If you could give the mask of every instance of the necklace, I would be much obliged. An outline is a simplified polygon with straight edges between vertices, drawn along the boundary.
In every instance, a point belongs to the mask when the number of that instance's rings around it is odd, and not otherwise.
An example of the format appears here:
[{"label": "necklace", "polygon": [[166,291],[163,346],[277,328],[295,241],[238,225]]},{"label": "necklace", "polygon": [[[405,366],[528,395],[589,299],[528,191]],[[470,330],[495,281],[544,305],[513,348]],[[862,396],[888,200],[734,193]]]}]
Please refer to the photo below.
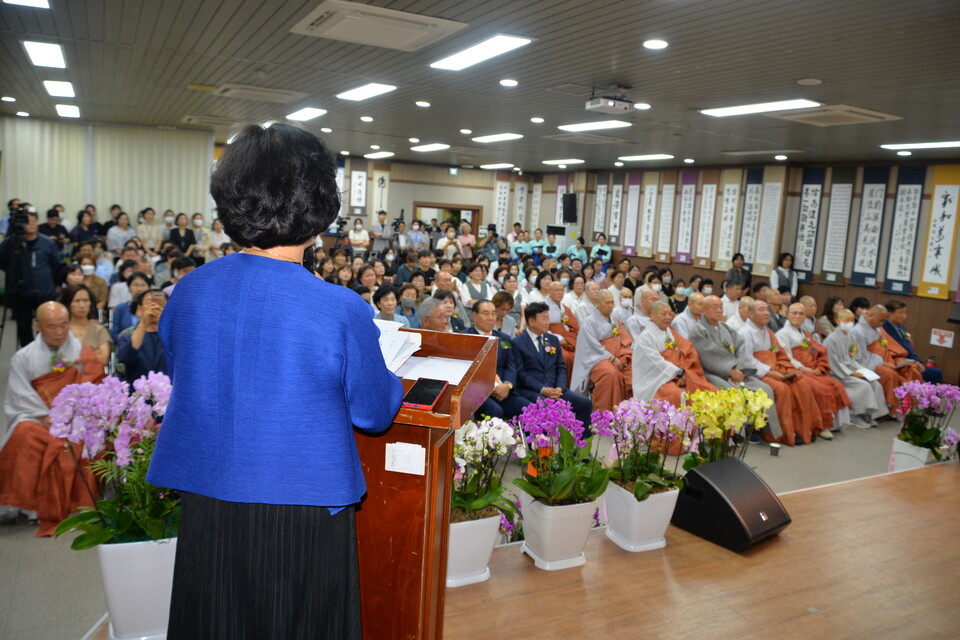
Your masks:
[{"label": "necklace", "polygon": [[250,255],[257,255],[251,251],[261,252],[269,255],[273,257],[282,261],[300,264],[300,260],[295,260],[277,253],[271,251],[266,249],[262,249],[256,248],[250,247],[252,248],[245,248],[241,250],[241,253],[246,253]]}]

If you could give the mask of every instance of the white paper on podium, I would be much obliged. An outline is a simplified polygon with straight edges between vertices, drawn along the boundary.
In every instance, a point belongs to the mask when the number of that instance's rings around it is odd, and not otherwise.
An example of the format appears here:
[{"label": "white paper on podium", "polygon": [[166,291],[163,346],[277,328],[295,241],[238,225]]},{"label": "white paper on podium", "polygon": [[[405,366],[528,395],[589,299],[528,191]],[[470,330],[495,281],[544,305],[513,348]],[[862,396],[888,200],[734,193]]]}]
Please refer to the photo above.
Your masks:
[{"label": "white paper on podium", "polygon": [[422,378],[426,378],[444,380],[453,385],[458,385],[472,364],[472,361],[447,358],[433,356],[427,357],[412,356],[396,372],[402,379],[415,380]]},{"label": "white paper on podium", "polygon": [[419,350],[421,345],[421,335],[417,333],[405,332],[400,332],[401,324],[396,322],[375,319],[374,321],[380,331],[379,342],[384,361],[388,369],[395,374],[411,355]]},{"label": "white paper on podium", "polygon": [[874,372],[864,367],[859,367],[856,373],[860,373],[866,381],[875,381],[880,379],[880,376]]}]

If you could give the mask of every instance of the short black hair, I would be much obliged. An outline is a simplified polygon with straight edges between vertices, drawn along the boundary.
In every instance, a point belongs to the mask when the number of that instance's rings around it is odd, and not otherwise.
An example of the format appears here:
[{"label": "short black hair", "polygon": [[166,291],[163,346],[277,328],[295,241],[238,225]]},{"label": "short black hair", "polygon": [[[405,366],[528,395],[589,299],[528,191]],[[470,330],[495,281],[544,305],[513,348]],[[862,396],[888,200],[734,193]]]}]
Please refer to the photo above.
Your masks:
[{"label": "short black hair", "polygon": [[278,246],[298,245],[323,232],[335,220],[341,204],[336,182],[336,163],[334,157],[319,138],[308,132],[287,124],[277,123],[268,127],[253,125],[244,128],[224,150],[212,175],[210,191],[216,203],[218,215],[227,234],[242,246],[254,246],[267,249]]},{"label": "short black hair", "polygon": [[889,313],[895,312],[907,306],[904,302],[896,300],[890,300],[884,305]]},{"label": "short black hair", "polygon": [[145,296],[154,293],[161,293],[169,301],[169,295],[161,289],[157,288],[151,288],[134,296],[131,300],[129,305],[129,309],[132,314],[136,314],[143,302]]},{"label": "short black hair", "polygon": [[479,313],[481,305],[489,303],[490,304],[495,304],[491,300],[487,299],[479,299],[475,301],[474,305],[472,305],[471,310],[472,313]]},{"label": "short black hair", "polygon": [[174,259],[171,264],[171,271],[176,270],[181,270],[187,268],[196,268],[196,263],[191,257],[181,256]]},{"label": "short black hair", "polygon": [[549,312],[549,307],[544,303],[538,302],[534,302],[527,305],[524,310],[524,317],[528,323],[538,315],[544,312]]},{"label": "short black hair", "polygon": [[738,252],[732,255],[731,261],[734,261],[738,259],[738,258],[743,259],[744,259],[744,257],[742,253]]},{"label": "short black hair", "polygon": [[752,290],[754,294],[758,293],[763,289],[770,286],[768,282],[758,282],[753,285]]},{"label": "short black hair", "polygon": [[399,294],[395,288],[389,285],[385,285],[378,288],[373,294],[372,300],[374,305],[379,307],[380,301],[389,294],[394,294],[399,303]]}]

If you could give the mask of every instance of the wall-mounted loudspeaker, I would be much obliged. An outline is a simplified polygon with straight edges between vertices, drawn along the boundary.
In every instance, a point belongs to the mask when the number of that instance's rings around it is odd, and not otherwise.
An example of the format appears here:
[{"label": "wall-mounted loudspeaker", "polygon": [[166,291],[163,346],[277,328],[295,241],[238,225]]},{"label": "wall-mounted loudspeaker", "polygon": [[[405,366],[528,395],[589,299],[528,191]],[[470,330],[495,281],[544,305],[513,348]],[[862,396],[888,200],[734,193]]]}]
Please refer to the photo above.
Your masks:
[{"label": "wall-mounted loudspeaker", "polygon": [[778,534],[792,521],[778,497],[755,472],[738,458],[727,458],[692,469],[686,475],[687,485],[680,493],[672,520],[672,524],[735,552],[741,552],[760,541]]},{"label": "wall-mounted loudspeaker", "polygon": [[562,197],[562,208],[563,224],[577,224],[578,220],[577,199],[577,194],[573,193],[565,193]]}]

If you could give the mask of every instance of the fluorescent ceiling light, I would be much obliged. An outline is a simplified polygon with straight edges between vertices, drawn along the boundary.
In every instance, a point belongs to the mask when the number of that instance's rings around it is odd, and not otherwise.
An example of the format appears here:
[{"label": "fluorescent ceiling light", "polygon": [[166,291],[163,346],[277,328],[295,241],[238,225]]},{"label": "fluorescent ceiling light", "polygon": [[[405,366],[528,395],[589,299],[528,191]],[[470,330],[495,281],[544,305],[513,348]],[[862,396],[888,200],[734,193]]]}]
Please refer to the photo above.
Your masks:
[{"label": "fluorescent ceiling light", "polygon": [[0,99],[4,102],[10,102],[8,103],[16,102],[16,98],[9,96],[4,96]]},{"label": "fluorescent ceiling light", "polygon": [[380,145],[375,144],[371,144],[370,147],[373,150],[378,150],[380,149]]},{"label": "fluorescent ceiling light", "polygon": [[337,95],[337,98],[354,101],[360,101],[386,93],[393,91],[397,88],[396,86],[378,83],[368,83],[368,84],[342,93]]},{"label": "fluorescent ceiling light", "polygon": [[494,163],[490,164],[479,165],[481,169],[493,170],[500,169],[509,169],[514,167],[514,165],[510,163]]},{"label": "fluorescent ceiling light", "polygon": [[619,167],[625,166],[624,165],[624,163],[620,161],[616,161],[615,163],[614,161],[614,166]]},{"label": "fluorescent ceiling light", "polygon": [[413,147],[411,147],[411,151],[422,152],[426,152],[444,150],[450,148],[450,145],[441,143],[432,143]]},{"label": "fluorescent ceiling light", "polygon": [[23,44],[31,61],[35,66],[57,68],[66,68],[66,65],[61,46],[57,44],[28,41],[24,41]]},{"label": "fluorescent ceiling light", "polygon": [[550,165],[559,165],[580,164],[586,162],[581,159],[570,158],[572,159],[565,159],[549,160],[543,161],[543,164]]},{"label": "fluorescent ceiling light", "polygon": [[57,97],[67,97],[71,98],[76,96],[72,83],[67,81],[51,81],[43,81],[43,85],[50,96]]},{"label": "fluorescent ceiling light", "polygon": [[332,133],[332,129],[331,128],[323,127],[325,128],[321,128],[321,132],[329,134],[330,133]]},{"label": "fluorescent ceiling light", "polygon": [[673,159],[674,155],[664,154],[649,154],[647,155],[623,156],[617,158],[622,161],[643,161],[666,160]]},{"label": "fluorescent ceiling light", "polygon": [[511,133],[504,133],[500,134],[495,134],[471,138],[474,142],[483,143],[488,143],[512,140],[524,138],[521,134]]},{"label": "fluorescent ceiling light", "polygon": [[430,68],[458,71],[531,43],[532,39],[506,35],[497,35],[492,38],[447,57],[430,64]]},{"label": "fluorescent ceiling light", "polygon": [[648,49],[657,50],[666,48],[669,44],[665,41],[660,39],[649,39],[651,40],[646,40],[643,44],[644,47]]},{"label": "fluorescent ceiling light", "polygon": [[35,8],[50,9],[48,0],[2,0],[6,4],[16,5]]},{"label": "fluorescent ceiling light", "polygon": [[692,164],[696,161],[692,158],[686,158],[682,161],[685,163],[688,164]]},{"label": "fluorescent ceiling light", "polygon": [[297,111],[286,116],[287,120],[300,121],[307,121],[323,115],[328,112],[325,109],[309,107],[305,107]]},{"label": "fluorescent ceiling light", "polygon": [[634,104],[634,109],[637,110],[647,110],[651,109],[651,104],[642,102],[638,102]]},{"label": "fluorescent ceiling light", "polygon": [[379,159],[391,157],[395,155],[393,152],[385,151],[375,151],[377,152],[366,154],[365,153],[364,158],[371,159]]},{"label": "fluorescent ceiling light", "polygon": [[350,152],[346,150],[341,150],[340,153],[340,155],[345,156],[349,156],[350,154]]},{"label": "fluorescent ceiling light", "polygon": [[61,117],[76,118],[80,118],[80,112],[78,107],[74,105],[57,104],[55,107],[57,112]]},{"label": "fluorescent ceiling light", "polygon": [[420,139],[415,137],[412,137],[408,139],[409,142],[415,144],[420,142]]},{"label": "fluorescent ceiling light", "polygon": [[881,145],[881,148],[892,150],[905,150],[926,149],[949,148],[960,147],[960,141],[948,141],[944,142],[928,142],[897,144],[891,144]]},{"label": "fluorescent ceiling light", "polygon": [[560,164],[559,166],[558,164],[558,168],[562,169],[566,169],[567,167],[568,166],[564,164]]},{"label": "fluorescent ceiling light", "polygon": [[775,156],[774,155],[774,159],[778,161],[784,161],[788,159],[788,156],[780,154]]},{"label": "fluorescent ceiling light", "polygon": [[910,151],[902,150],[897,152],[898,157],[899,156],[911,156],[912,152]]},{"label": "fluorescent ceiling light", "polygon": [[419,100],[421,101],[416,101],[416,106],[423,108],[427,108],[431,106],[431,103],[427,101]]},{"label": "fluorescent ceiling light", "polygon": [[373,118],[369,116],[362,116],[361,115],[360,120],[364,122],[369,123],[373,122]]},{"label": "fluorescent ceiling light", "polygon": [[544,122],[544,118],[540,117],[533,117],[529,119],[531,122],[536,124],[540,124]]},{"label": "fluorescent ceiling light", "polygon": [[30,114],[27,112],[23,111],[20,111],[16,112],[16,115],[22,117],[29,117]]},{"label": "fluorescent ceiling light", "polygon": [[460,133],[465,135],[469,135],[472,134],[472,130],[463,128],[465,129],[460,129]]},{"label": "fluorescent ceiling light", "polygon": [[792,100],[744,105],[730,107],[700,110],[702,114],[715,117],[722,117],[751,114],[819,107],[822,103],[804,99]]},{"label": "fluorescent ceiling light", "polygon": [[510,88],[518,86],[518,81],[514,79],[503,79],[499,82],[502,87],[510,87]]},{"label": "fluorescent ceiling light", "polygon": [[615,120],[604,121],[579,123],[558,126],[559,129],[570,132],[578,132],[618,128],[633,126],[632,123]]}]

